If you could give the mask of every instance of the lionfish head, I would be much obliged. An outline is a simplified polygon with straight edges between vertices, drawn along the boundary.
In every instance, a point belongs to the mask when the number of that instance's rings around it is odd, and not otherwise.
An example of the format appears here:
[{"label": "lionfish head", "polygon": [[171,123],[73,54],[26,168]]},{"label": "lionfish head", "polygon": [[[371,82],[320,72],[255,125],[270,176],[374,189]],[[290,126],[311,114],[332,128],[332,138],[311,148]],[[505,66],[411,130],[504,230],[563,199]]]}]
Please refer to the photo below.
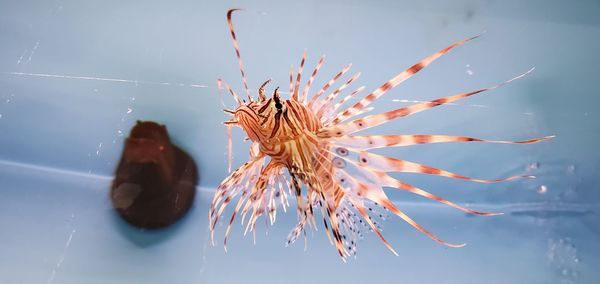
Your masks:
[{"label": "lionfish head", "polygon": [[273,125],[271,122],[277,114],[285,111],[286,107],[285,100],[283,100],[278,92],[279,87],[275,88],[270,98],[267,98],[265,94],[265,87],[271,80],[269,79],[262,84],[258,92],[258,101],[254,101],[254,100],[240,104],[234,111],[225,111],[232,114],[233,114],[235,123],[243,129],[252,141],[260,142],[270,138],[270,135],[273,129],[269,129],[269,125]]}]

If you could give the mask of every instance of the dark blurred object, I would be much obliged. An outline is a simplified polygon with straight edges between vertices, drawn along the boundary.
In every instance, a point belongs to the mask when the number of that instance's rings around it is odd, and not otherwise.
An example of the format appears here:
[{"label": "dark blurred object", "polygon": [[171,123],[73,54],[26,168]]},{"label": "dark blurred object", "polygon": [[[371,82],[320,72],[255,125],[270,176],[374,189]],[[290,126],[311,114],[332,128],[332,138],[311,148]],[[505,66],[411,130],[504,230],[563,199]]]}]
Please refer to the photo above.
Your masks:
[{"label": "dark blurred object", "polygon": [[193,203],[198,177],[196,164],[189,155],[171,143],[165,126],[149,121],[138,121],[126,140],[124,149],[111,190],[111,199],[114,207],[125,221],[135,226],[145,228],[160,228],[173,224],[187,212]]}]

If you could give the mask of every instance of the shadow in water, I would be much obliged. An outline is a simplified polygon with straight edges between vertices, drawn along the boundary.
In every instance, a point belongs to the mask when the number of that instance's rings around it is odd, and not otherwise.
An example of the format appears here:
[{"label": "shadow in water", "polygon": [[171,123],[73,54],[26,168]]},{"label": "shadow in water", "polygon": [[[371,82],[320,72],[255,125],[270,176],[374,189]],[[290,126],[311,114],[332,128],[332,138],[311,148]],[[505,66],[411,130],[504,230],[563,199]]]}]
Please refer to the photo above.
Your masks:
[{"label": "shadow in water", "polygon": [[132,243],[139,247],[150,247],[156,244],[166,241],[178,233],[182,227],[186,226],[190,218],[195,215],[196,206],[192,205],[188,213],[175,223],[167,227],[155,229],[145,229],[136,227],[123,220],[115,210],[110,210],[111,218],[117,231]]}]

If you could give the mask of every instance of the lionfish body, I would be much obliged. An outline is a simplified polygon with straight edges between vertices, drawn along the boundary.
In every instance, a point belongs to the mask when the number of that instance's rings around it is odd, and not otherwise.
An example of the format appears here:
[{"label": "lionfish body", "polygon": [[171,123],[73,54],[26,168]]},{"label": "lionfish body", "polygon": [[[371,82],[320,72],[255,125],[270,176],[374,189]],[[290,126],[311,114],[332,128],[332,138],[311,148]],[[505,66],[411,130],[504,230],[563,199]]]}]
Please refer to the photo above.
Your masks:
[{"label": "lionfish body", "polygon": [[[320,59],[304,88],[300,90],[301,75],[306,57],[306,52],[302,58],[295,81],[292,68],[290,76],[290,98],[283,101],[276,88],[269,98],[265,94],[266,81],[259,89],[257,101],[253,99],[248,88],[237,41],[231,19],[234,9],[228,11],[227,18],[248,100],[243,100],[226,84],[227,88],[238,104],[236,110],[224,110],[234,117],[225,123],[230,131],[232,126],[240,126],[252,142],[249,161],[236,170],[220,184],[213,199],[209,213],[211,237],[214,241],[214,230],[227,205],[237,199],[225,233],[225,245],[236,216],[240,215],[246,232],[255,232],[256,223],[259,217],[266,216],[272,225],[275,221],[277,209],[280,205],[285,211],[289,206],[289,197],[295,197],[297,205],[298,223],[292,230],[287,240],[288,244],[294,242],[309,227],[317,228],[316,216],[320,210],[327,234],[343,260],[356,253],[356,243],[364,230],[373,230],[392,252],[397,254],[380,232],[380,220],[385,219],[384,212],[389,211],[439,243],[452,247],[460,247],[464,245],[447,243],[425,229],[405,214],[389,200],[382,187],[396,188],[423,196],[472,214],[490,216],[498,213],[479,212],[463,207],[392,177],[387,173],[394,172],[423,173],[479,182],[497,182],[532,176],[516,176],[494,180],[476,179],[420,164],[367,152],[371,149],[432,143],[473,141],[514,144],[530,144],[551,138],[546,137],[522,141],[495,141],[469,137],[438,135],[353,135],[359,131],[498,87],[523,76],[531,71],[496,86],[438,99],[352,120],[356,116],[371,111],[369,105],[388,91],[413,75],[450,50],[475,38],[459,41],[429,56],[397,75],[351,106],[340,112],[342,106],[365,88],[360,87],[340,100],[335,100],[360,74],[354,75],[334,91],[327,93],[328,89],[351,68],[347,65],[309,99],[308,94],[314,79],[324,61],[324,56]],[[229,162],[231,165],[231,133],[229,139]],[[225,83],[219,79],[219,85]]]}]

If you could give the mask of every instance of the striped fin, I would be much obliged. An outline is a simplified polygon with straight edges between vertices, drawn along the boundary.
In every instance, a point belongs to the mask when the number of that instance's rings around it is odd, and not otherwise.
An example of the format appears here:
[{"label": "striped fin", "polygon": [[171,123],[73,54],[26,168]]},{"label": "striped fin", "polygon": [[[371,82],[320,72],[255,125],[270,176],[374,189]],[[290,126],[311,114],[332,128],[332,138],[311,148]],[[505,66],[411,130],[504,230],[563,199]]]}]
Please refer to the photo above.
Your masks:
[{"label": "striped fin", "polygon": [[[247,175],[243,177],[245,178],[241,179],[240,185],[245,179],[245,184],[241,186],[237,187],[235,187],[226,195],[224,199],[217,200],[217,203],[215,203],[215,208],[218,206],[219,208],[216,214],[216,216],[221,216],[226,207],[235,196],[241,191],[242,193],[246,192],[250,185],[250,179],[246,179],[247,176],[250,176],[257,173],[258,167],[252,167],[248,169],[248,175]],[[215,219],[213,225],[214,226],[216,225],[217,219]],[[220,201],[224,201],[221,204]],[[219,205],[220,202],[220,206],[217,205]]]},{"label": "striped fin", "polygon": [[[453,244],[442,240],[424,228],[407,215],[393,204],[389,199],[381,187],[381,185],[373,186],[366,186],[362,183],[359,183],[359,187],[356,194],[362,198],[366,198],[383,206],[395,215],[399,217],[409,224],[414,228],[428,236],[428,237],[441,244],[451,247],[461,247],[466,244]],[[368,214],[364,208],[360,209],[360,205],[357,207],[355,203],[355,207],[372,228],[384,242],[388,248],[395,254],[398,255],[385,240],[374,224],[371,221],[368,217]],[[348,175],[346,178],[350,178],[356,180],[355,178]],[[354,203],[352,197],[350,200]],[[360,170],[360,167],[356,168]]]},{"label": "striped fin", "polygon": [[420,173],[434,175],[483,183],[492,183],[512,180],[522,178],[533,178],[533,176],[527,175],[512,176],[510,177],[498,179],[477,179],[468,177],[440,169],[417,163],[376,154],[363,151],[359,154],[358,162],[376,170],[384,172],[399,172]]},{"label": "striped fin", "polygon": [[[365,86],[361,86],[338,102],[336,103],[328,113],[333,114],[335,114],[340,107],[349,100],[361,92],[365,89]],[[324,123],[325,125],[329,125],[330,123],[334,118],[328,116],[325,121]]]},{"label": "striped fin", "polygon": [[227,251],[227,241],[233,224],[241,206],[245,198],[244,194],[239,198],[237,203],[228,223],[225,233],[224,238],[224,249],[226,253]]},{"label": "striped fin", "polygon": [[249,187],[251,178],[257,170],[261,168],[264,161],[264,157],[257,157],[257,158],[246,163],[229,175],[219,186],[211,203],[209,214],[209,220],[211,235],[211,241],[214,246],[214,231],[217,223],[225,208],[232,199],[241,192],[246,191]]},{"label": "striped fin", "polygon": [[305,103],[308,95],[309,90],[319,70],[324,62],[325,56],[326,55],[322,55],[318,63],[314,69],[307,83],[304,88],[303,93],[299,100],[300,102]]},{"label": "striped fin", "polygon": [[217,88],[219,96],[220,101],[223,108],[227,108],[227,107],[223,99],[223,91],[222,93],[223,87],[223,83],[222,79],[217,79]]},{"label": "striped fin", "polygon": [[268,185],[272,180],[274,175],[280,172],[281,166],[277,165],[276,163],[270,162],[266,167],[262,169],[254,185],[247,201],[242,210],[242,219],[245,219],[245,216],[251,206],[252,208],[252,212],[244,232],[245,236],[248,231],[255,232],[256,221],[264,214],[269,214],[267,207],[267,192],[270,187]]},{"label": "striped fin", "polygon": [[[250,174],[256,166],[264,161],[264,157],[260,157],[246,163],[229,175],[219,186],[212,201],[212,206],[213,204],[215,208],[229,193],[230,196],[232,192],[240,192],[240,184],[250,176]],[[214,207],[210,215],[213,215]]]},{"label": "striped fin", "polygon": [[[330,240],[335,246],[339,254],[343,261],[346,261],[346,258],[351,255],[344,243],[338,218],[340,214],[336,214],[336,209],[340,205],[335,202],[334,198],[329,198],[324,195],[332,192],[333,188],[325,188],[320,179],[315,174],[322,172],[313,167],[319,167],[320,170],[324,170],[326,174],[333,178],[333,173],[329,163],[324,165],[322,159],[328,159],[323,153],[317,152],[317,155],[321,155],[314,158],[316,164],[310,166],[305,173],[307,176],[306,180],[309,181],[309,192],[308,197],[313,192],[317,193],[318,198],[317,202],[321,209],[325,230]],[[337,189],[337,184],[333,183],[331,184]],[[309,200],[308,204],[314,203]]]},{"label": "striped fin", "polygon": [[452,49],[476,38],[480,35],[459,41],[425,58],[420,61],[394,77],[382,85],[363,99],[344,111],[339,113],[337,117],[334,119],[333,124],[339,123],[339,122],[355,115],[359,111],[383,95],[388,91],[409,78]]},{"label": "striped fin", "polygon": [[228,151],[227,156],[228,158],[227,162],[228,168],[228,173],[231,173],[233,153],[232,152],[232,125],[226,125],[227,131]]},{"label": "striped fin", "polygon": [[[307,212],[312,212],[312,208],[309,206],[316,206],[320,207],[323,218],[323,223],[325,227],[325,231],[328,237],[329,241],[333,244],[333,240],[328,228],[325,212],[325,206],[329,207],[328,199],[324,198],[323,192],[329,189],[323,188],[321,183],[315,174],[316,170],[313,164],[310,168],[303,173],[305,181],[308,187],[307,198],[307,203],[309,207]],[[322,159],[329,159],[320,152],[315,152],[322,157],[315,157],[314,161],[318,164],[317,168],[325,170],[326,174],[333,176],[333,174],[329,166],[324,165]],[[313,226],[316,230],[316,221],[313,215],[311,213],[311,217],[309,220],[309,225],[311,220],[313,221]]]},{"label": "striped fin", "polygon": [[298,95],[300,84],[301,76],[303,69],[304,64],[306,59],[307,54],[306,50],[305,50],[302,56],[297,75],[296,79],[295,86],[291,94],[292,94],[292,100],[298,100]]},{"label": "striped fin", "polygon": [[357,249],[357,243],[360,237],[360,230],[358,224],[361,220],[358,219],[355,213],[351,211],[348,207],[350,203],[344,201],[336,211],[336,215],[338,215],[341,222],[341,226],[342,236],[345,246],[349,249],[349,254],[356,257]]},{"label": "striped fin", "polygon": [[224,84],[228,91],[232,96],[234,98],[238,105],[240,105],[242,104],[242,100],[240,98],[225,80],[221,79],[219,79],[217,80],[218,88],[221,89]]},{"label": "striped fin", "polygon": [[289,90],[290,94],[293,94],[294,85],[293,84],[293,77],[294,69],[294,65],[292,64],[290,68],[289,77]]},{"label": "striped fin", "polygon": [[287,194],[283,186],[282,179],[283,179],[287,182],[282,175],[283,174],[280,174],[275,177],[277,177],[278,193],[280,199],[280,203],[285,214],[286,211],[287,213],[287,207],[289,207],[289,204]]},{"label": "striped fin", "polygon": [[[260,154],[256,155],[251,155],[251,160],[243,165],[235,171],[219,186],[211,204],[209,215],[211,234],[211,240],[214,246],[214,229],[219,219],[226,207],[233,198],[241,192],[242,194],[231,217],[224,239],[225,250],[227,250],[226,246],[227,238],[233,222],[243,201],[247,199],[250,186],[254,181],[254,177],[259,174],[264,163],[264,156]],[[254,148],[258,145],[254,144],[250,148]],[[219,209],[215,211],[218,206]]]},{"label": "striped fin", "polygon": [[253,232],[256,226],[256,221],[265,213],[264,209],[264,205],[266,198],[265,199],[266,193],[266,185],[260,187],[257,185],[255,186],[258,190],[250,194],[250,196],[248,200],[250,203],[252,211],[244,233],[245,236],[248,231]]},{"label": "striped fin", "polygon": [[369,217],[366,207],[362,204],[358,203],[353,203],[355,208],[375,233],[382,241],[384,244],[394,255],[398,256],[398,254],[391,245],[383,236],[381,232]]},{"label": "striped fin", "polygon": [[418,134],[414,135],[379,135],[357,136],[341,136],[329,140],[329,143],[339,146],[364,150],[379,148],[392,147],[407,146],[421,144],[459,142],[482,142],[506,144],[532,144],[551,139],[555,136],[549,136],[538,138],[519,141],[488,140],[477,138],[462,136],[434,135],[423,135]]},{"label": "striped fin", "polygon": [[[305,242],[306,240],[306,236],[305,229],[306,222],[300,221],[299,221],[296,226],[292,229],[288,235],[287,240],[285,245],[286,247],[295,242],[301,234],[304,234],[305,238]],[[306,246],[306,241],[305,243]]]},{"label": "striped fin", "polygon": [[368,107],[364,108],[357,112],[356,115],[361,115],[365,113],[367,113],[373,110],[375,108],[373,107]]},{"label": "striped fin", "polygon": [[[356,207],[347,199],[345,202],[341,203],[336,212],[336,214],[341,222],[341,229],[342,237],[350,255],[356,257],[358,241],[363,238],[362,229],[374,231],[367,222],[363,221],[363,217],[352,208]],[[377,207],[384,209],[376,203],[365,200],[356,200],[368,215],[367,219],[371,220],[373,224],[378,231],[382,230],[381,224],[376,221],[378,219],[383,221],[388,217],[386,213],[377,212]]]},{"label": "striped fin", "polygon": [[496,89],[517,79],[521,78],[534,70],[533,68],[528,71],[520,75],[502,83],[494,86],[452,96],[437,99],[432,101],[420,103],[386,112],[357,119],[342,125],[327,128],[319,132],[319,137],[337,137],[350,134],[362,130],[383,124],[398,118],[407,116],[442,105],[460,100],[485,91]]},{"label": "striped fin", "polygon": [[385,196],[375,196],[368,198],[382,205],[413,227],[433,240],[441,244],[449,247],[456,248],[464,247],[467,244],[461,243],[463,244],[455,244],[446,242],[427,230],[411,218],[398,208]]},{"label": "striped fin", "polygon": [[295,242],[298,237],[303,233],[305,234],[305,230],[307,222],[311,226],[311,219],[315,223],[314,218],[310,204],[310,192],[307,196],[308,202],[307,201],[308,206],[305,205],[304,200],[301,194],[301,188],[302,186],[299,182],[298,178],[288,167],[288,171],[290,174],[291,181],[292,182],[288,183],[288,187],[291,191],[292,187],[297,200],[297,212],[298,222],[294,229],[292,229],[287,238],[286,246]]},{"label": "striped fin", "polygon": [[[331,225],[331,230],[333,237],[335,241],[335,245],[338,252],[343,261],[345,262],[347,257],[351,255],[346,248],[344,244],[340,230],[340,226],[337,215],[334,213],[335,209],[332,205],[327,205],[326,212],[327,210],[327,216]],[[322,198],[325,199],[321,191]]]},{"label": "striped fin", "polygon": [[381,232],[369,217],[366,206],[364,204],[363,199],[358,195],[359,191],[373,191],[378,190],[375,185],[357,180],[354,176],[352,176],[343,170],[338,170],[338,181],[340,184],[344,184],[344,189],[345,187],[348,199],[354,207],[367,223],[384,244],[394,255],[398,256],[398,254],[391,245],[385,238]]},{"label": "striped fin", "polygon": [[269,192],[269,196],[267,200],[267,202],[265,202],[265,211],[268,212],[269,222],[270,220],[270,226],[274,224],[276,220],[276,212],[277,214],[275,196],[276,188],[274,183],[274,179],[272,178],[272,174],[268,176],[267,192]]},{"label": "striped fin", "polygon": [[346,82],[341,86],[325,98],[319,101],[314,105],[313,106],[313,112],[314,110],[316,114],[317,112],[317,117],[322,117],[324,110],[329,107],[331,102],[339,95],[341,91],[348,87],[351,83],[360,77],[361,73],[359,72],[354,75]]},{"label": "striped fin", "polygon": [[[309,219],[307,207],[304,202],[304,198],[302,196],[301,185],[298,180],[298,179],[294,173],[290,171],[291,180],[291,184],[294,191],[294,195],[296,196],[297,210],[297,215],[302,223],[304,223]],[[307,203],[310,204],[310,202]]]},{"label": "striped fin", "polygon": [[[362,174],[368,179],[377,182],[378,186],[386,186],[400,189],[425,197],[450,206],[462,211],[472,214],[486,216],[498,215],[498,213],[483,212],[475,211],[459,205],[423,190],[400,181],[391,177],[384,172],[377,169],[383,167],[382,165],[377,165],[378,160],[374,157],[373,166],[370,159],[369,161],[362,152],[360,157],[356,163],[346,156],[335,154],[335,155],[351,164]],[[366,192],[360,195],[368,194]],[[379,202],[376,199],[372,201]],[[384,170],[390,170],[388,168]]]},{"label": "striped fin", "polygon": [[344,74],[351,68],[352,64],[351,63],[347,65],[329,81],[321,88],[321,90],[316,93],[311,99],[308,104],[308,108],[312,109],[312,106],[323,93],[333,84]]},{"label": "striped fin", "polygon": [[250,92],[248,86],[247,79],[243,66],[243,64],[239,48],[239,46],[234,29],[232,22],[232,13],[235,11],[242,10],[240,9],[231,9],[227,11],[227,19],[228,25],[231,35],[235,51],[238,62],[239,67],[243,81],[244,87],[247,95],[250,101],[252,101],[252,97],[250,96]]},{"label": "striped fin", "polygon": [[501,215],[504,213],[482,212],[473,210],[456,204],[452,202],[430,193],[426,191],[411,185],[400,181],[382,172],[372,171],[377,175],[384,181],[383,186],[388,186],[401,189],[430,199],[434,200],[452,207],[470,214],[485,216],[490,216]]},{"label": "striped fin", "polygon": [[264,102],[266,100],[265,91],[265,86],[271,82],[271,79],[268,79],[260,86],[258,92],[259,98],[259,102]]}]

